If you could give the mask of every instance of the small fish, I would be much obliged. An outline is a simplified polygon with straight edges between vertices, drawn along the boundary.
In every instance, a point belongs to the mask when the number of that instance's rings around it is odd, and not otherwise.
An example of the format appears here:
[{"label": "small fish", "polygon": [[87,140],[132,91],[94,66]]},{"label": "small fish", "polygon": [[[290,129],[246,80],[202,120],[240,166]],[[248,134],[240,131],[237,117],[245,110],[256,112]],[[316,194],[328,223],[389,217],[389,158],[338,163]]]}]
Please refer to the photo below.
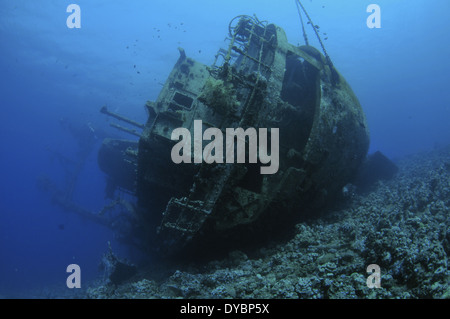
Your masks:
[{"label": "small fish", "polygon": [[64,230],[65,229],[65,225],[63,224],[59,224],[58,227],[59,230]]}]

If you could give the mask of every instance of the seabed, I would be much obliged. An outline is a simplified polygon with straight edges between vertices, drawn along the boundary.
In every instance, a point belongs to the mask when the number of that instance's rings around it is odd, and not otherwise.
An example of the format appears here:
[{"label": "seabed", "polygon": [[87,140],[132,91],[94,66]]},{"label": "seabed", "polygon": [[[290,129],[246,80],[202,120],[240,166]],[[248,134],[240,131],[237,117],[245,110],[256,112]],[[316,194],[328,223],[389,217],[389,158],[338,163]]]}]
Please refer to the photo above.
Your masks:
[{"label": "seabed", "polygon": [[[396,162],[400,170],[390,181],[380,181],[364,194],[356,194],[339,208],[312,220],[299,223],[295,227],[295,233],[285,242],[273,242],[252,252],[234,250],[224,258],[201,263],[187,263],[178,262],[153,265],[119,286],[101,282],[86,289],[86,298],[257,298],[283,299],[296,298],[314,299],[321,298],[341,299],[380,298],[450,298],[448,262],[450,247],[449,213],[450,201],[450,146],[444,148],[410,156]],[[381,288],[368,288],[366,268],[371,264],[379,264],[381,272]]]}]

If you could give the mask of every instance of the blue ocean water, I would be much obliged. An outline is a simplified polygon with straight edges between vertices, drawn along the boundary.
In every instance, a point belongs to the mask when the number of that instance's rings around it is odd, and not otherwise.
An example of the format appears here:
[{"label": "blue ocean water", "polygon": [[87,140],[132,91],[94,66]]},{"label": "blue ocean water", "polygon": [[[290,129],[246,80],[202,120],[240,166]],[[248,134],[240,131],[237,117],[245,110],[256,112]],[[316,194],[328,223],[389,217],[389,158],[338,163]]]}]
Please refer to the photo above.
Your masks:
[{"label": "blue ocean water", "polygon": [[[134,249],[119,242],[111,230],[66,211],[53,203],[50,195],[38,187],[42,181],[52,181],[61,188],[73,185],[72,199],[89,210],[98,211],[109,201],[105,198],[105,176],[97,166],[97,153],[104,133],[129,138],[110,127],[108,119],[98,111],[102,105],[144,124],[147,118],[144,108],[145,101],[155,99],[179,55],[177,47],[184,48],[188,56],[206,64],[211,64],[218,49],[224,47],[229,21],[239,14],[253,15],[283,27],[291,44],[304,43],[295,1],[246,0],[242,1],[180,0],[91,1],[81,0],[3,0],[0,5],[0,122],[0,141],[2,146],[0,164],[0,296],[29,296],[66,287],[66,266],[75,263],[81,266],[83,283],[99,277],[98,265],[110,242],[116,253],[129,259],[142,258]],[[371,151],[380,150],[392,159],[450,144],[450,92],[447,87],[450,71],[450,26],[445,23],[450,6],[447,0],[412,0],[408,1],[370,0],[303,0],[304,4],[313,20],[327,36],[325,46],[334,64],[350,84],[359,99],[367,117],[371,134]],[[367,28],[367,5],[377,3],[381,9],[381,29]],[[66,22],[69,14],[66,9],[73,2],[81,7],[81,28],[68,28]],[[94,140],[86,146],[82,132],[87,128],[95,131]],[[77,180],[71,179],[74,163],[81,163]],[[309,38],[318,45],[309,29]]]}]

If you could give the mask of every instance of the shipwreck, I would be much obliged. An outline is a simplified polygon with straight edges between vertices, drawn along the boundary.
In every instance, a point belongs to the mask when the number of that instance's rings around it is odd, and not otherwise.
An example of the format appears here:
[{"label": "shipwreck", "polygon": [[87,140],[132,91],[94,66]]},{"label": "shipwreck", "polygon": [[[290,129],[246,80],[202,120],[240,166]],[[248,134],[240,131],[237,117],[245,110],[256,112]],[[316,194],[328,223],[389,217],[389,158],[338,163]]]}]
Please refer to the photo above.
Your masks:
[{"label": "shipwreck", "polygon": [[[183,49],[179,49],[180,55],[156,101],[147,102],[148,119],[145,124],[136,123],[103,107],[102,112],[125,122],[134,129],[113,124],[118,128],[140,137],[138,141],[105,138],[98,155],[99,166],[108,175],[110,191],[119,188],[132,194],[137,199],[133,211],[133,222],[141,241],[153,249],[166,254],[172,254],[187,249],[202,251],[241,244],[249,240],[258,241],[277,229],[284,227],[303,214],[310,213],[333,202],[344,186],[352,180],[366,157],[369,145],[368,125],[360,103],[349,85],[332,63],[323,47],[323,53],[308,44],[297,46],[290,44],[282,28],[250,16],[238,16],[229,23],[228,48],[219,50],[212,65],[208,66],[188,57]],[[201,120],[201,131],[216,127],[225,134],[226,128],[279,128],[279,166],[276,174],[260,174],[262,163],[249,161],[233,164],[217,161],[213,163],[174,163],[171,159],[171,151],[176,143],[171,134],[176,128],[184,128],[194,135],[194,124]]]}]

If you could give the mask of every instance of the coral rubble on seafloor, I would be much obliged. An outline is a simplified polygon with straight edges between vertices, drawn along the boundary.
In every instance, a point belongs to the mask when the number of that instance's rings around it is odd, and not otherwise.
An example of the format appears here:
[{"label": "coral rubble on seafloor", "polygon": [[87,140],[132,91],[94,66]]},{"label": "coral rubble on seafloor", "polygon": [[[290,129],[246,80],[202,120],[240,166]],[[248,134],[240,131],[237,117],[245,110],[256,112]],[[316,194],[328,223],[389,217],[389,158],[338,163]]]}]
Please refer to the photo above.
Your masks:
[{"label": "coral rubble on seafloor", "polygon": [[[299,223],[292,238],[286,242],[272,244],[258,249],[257,253],[231,252],[226,258],[199,265],[174,264],[170,266],[164,265],[171,272],[165,277],[155,277],[153,272],[147,271],[127,282],[117,286],[103,284],[90,287],[87,292],[87,298],[450,298],[448,261],[450,249],[449,210],[450,203],[450,147],[406,157],[398,162],[399,171],[391,181],[379,181],[370,193],[357,194],[344,206],[317,219]],[[381,270],[381,288],[368,288],[366,282],[368,275],[366,269],[369,264],[378,264]]]}]

